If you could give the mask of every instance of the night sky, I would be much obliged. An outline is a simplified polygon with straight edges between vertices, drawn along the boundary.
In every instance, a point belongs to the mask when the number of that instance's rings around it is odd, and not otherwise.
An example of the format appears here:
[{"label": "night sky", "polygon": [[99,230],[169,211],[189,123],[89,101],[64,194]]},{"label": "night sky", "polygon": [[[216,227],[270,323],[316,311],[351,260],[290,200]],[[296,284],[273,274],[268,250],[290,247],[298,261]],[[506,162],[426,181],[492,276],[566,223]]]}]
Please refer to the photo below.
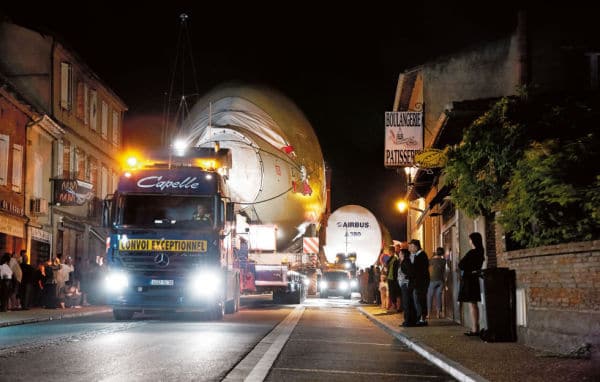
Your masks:
[{"label": "night sky", "polygon": [[[298,2],[281,2],[274,7],[257,9],[228,2],[223,6],[208,7],[202,2],[187,6],[170,1],[157,6],[147,2],[136,2],[137,7],[109,2],[49,2],[34,4],[24,2],[0,5],[0,10],[20,24],[50,30],[70,44],[88,64],[130,106],[125,120],[124,143],[130,144],[159,124],[173,69],[180,29],[179,14],[187,13],[199,94],[203,94],[219,84],[234,81],[269,85],[291,98],[307,116],[318,136],[325,159],[332,170],[332,210],[346,204],[359,204],[371,210],[385,225],[396,239],[403,239],[403,215],[394,210],[394,201],[405,192],[404,177],[383,167],[384,112],[391,110],[398,76],[404,70],[478,41],[494,38],[510,31],[515,21],[513,9],[504,4],[495,5],[484,2],[476,6],[457,6],[442,2],[428,2],[424,5],[402,2],[394,6],[341,7],[337,8],[307,7]],[[196,86],[189,75],[187,94]],[[182,93],[182,85],[175,84],[174,93]]]}]

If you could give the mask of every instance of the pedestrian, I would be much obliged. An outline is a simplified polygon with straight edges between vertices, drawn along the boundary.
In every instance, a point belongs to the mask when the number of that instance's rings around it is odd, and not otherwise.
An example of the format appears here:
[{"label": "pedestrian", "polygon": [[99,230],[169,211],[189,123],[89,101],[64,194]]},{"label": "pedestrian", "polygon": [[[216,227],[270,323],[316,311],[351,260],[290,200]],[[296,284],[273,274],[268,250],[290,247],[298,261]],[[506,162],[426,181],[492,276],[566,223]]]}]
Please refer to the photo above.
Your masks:
[{"label": "pedestrian", "polygon": [[409,282],[413,291],[413,296],[417,319],[416,324],[418,326],[427,326],[426,316],[427,318],[427,292],[430,280],[429,269],[429,263],[427,254],[423,251],[419,240],[414,239],[409,242],[409,249],[412,268],[411,276],[409,274]]},{"label": "pedestrian", "polygon": [[376,290],[378,284],[378,280],[376,278],[375,280],[375,275],[374,266],[372,265],[367,269],[368,275],[367,297],[367,299],[366,300],[368,304],[373,304],[375,300],[375,288]]},{"label": "pedestrian", "polygon": [[388,313],[393,313],[402,312],[401,301],[401,295],[400,288],[398,282],[398,278],[397,274],[399,266],[399,260],[398,253],[400,250],[400,246],[399,244],[394,247],[394,251],[389,259],[387,264],[388,272],[388,288],[389,302]]},{"label": "pedestrian", "polygon": [[58,272],[58,268],[52,260],[48,260],[44,266],[45,276],[43,280],[44,283],[43,288],[43,306],[48,309],[55,309],[57,306],[57,300],[58,296],[56,276]]},{"label": "pedestrian", "polygon": [[10,294],[12,287],[12,282],[13,274],[9,264],[11,256],[10,253],[5,253],[0,259],[0,312],[6,312],[9,308],[9,302]]},{"label": "pedestrian", "polygon": [[388,308],[389,299],[388,294],[388,289],[387,278],[385,274],[380,274],[379,291],[381,298],[381,300],[380,305],[382,309],[387,310]]},{"label": "pedestrian", "polygon": [[461,271],[461,276],[458,299],[461,304],[461,312],[462,310],[462,305],[466,303],[469,307],[471,319],[471,330],[463,334],[468,336],[479,336],[479,313],[478,302],[481,301],[479,280],[479,276],[476,272],[481,270],[484,260],[484,256],[485,252],[481,234],[477,232],[473,232],[469,236],[471,248],[459,262],[458,267]]},{"label": "pedestrian", "polygon": [[435,300],[437,313],[437,319],[442,318],[442,293],[444,286],[444,281],[446,262],[444,255],[444,248],[438,247],[435,254],[430,260],[431,268],[431,277],[427,295],[427,299],[428,317],[433,317],[432,309],[434,296]]},{"label": "pedestrian", "polygon": [[29,264],[27,252],[26,250],[21,250],[21,263],[20,265],[22,273],[21,293],[20,298],[21,306],[22,310],[28,310],[31,304],[34,293],[34,289],[35,271],[33,267]]},{"label": "pedestrian", "polygon": [[359,276],[359,282],[361,297],[360,303],[368,303],[368,279],[369,277],[367,269],[361,269]]},{"label": "pedestrian", "polygon": [[376,289],[375,290],[375,304],[377,305],[381,305],[381,296],[379,288],[379,285],[381,277],[381,272],[379,266],[375,266],[374,271],[375,276],[374,276],[377,281],[375,285]]},{"label": "pedestrian", "polygon": [[13,274],[12,281],[12,288],[10,294],[10,310],[17,310],[21,309],[20,299],[19,298],[20,294],[20,290],[22,279],[22,272],[20,266],[20,252],[18,255],[13,253],[9,261],[9,265]]},{"label": "pedestrian", "polygon": [[410,258],[410,252],[404,248],[400,252],[400,266],[398,272],[398,281],[401,292],[401,297],[404,319],[401,326],[407,327],[416,326],[416,314],[412,286],[409,281],[409,276],[412,272],[413,267]]}]

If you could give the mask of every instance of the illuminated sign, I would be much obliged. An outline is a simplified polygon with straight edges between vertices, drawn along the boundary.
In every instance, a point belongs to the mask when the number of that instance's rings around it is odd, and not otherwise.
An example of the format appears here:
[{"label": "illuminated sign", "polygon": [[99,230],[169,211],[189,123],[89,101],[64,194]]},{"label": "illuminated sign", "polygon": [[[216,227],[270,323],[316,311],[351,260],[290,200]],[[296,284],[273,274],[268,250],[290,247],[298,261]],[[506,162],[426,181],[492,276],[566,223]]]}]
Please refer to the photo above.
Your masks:
[{"label": "illuminated sign", "polygon": [[389,167],[412,166],[414,162],[414,156],[423,149],[423,112],[413,112],[403,111],[401,112],[385,112],[385,143],[384,166]]},{"label": "illuminated sign", "polygon": [[197,189],[200,183],[196,181],[198,179],[195,177],[187,177],[180,181],[167,180],[163,180],[163,176],[151,176],[140,179],[137,183],[137,186],[141,188],[157,188],[161,190],[168,189],[186,189],[190,188],[193,189]]},{"label": "illuminated sign", "polygon": [[207,241],[203,240],[176,240],[154,239],[128,239],[119,241],[119,250],[128,251],[155,251],[178,252],[207,252]]}]

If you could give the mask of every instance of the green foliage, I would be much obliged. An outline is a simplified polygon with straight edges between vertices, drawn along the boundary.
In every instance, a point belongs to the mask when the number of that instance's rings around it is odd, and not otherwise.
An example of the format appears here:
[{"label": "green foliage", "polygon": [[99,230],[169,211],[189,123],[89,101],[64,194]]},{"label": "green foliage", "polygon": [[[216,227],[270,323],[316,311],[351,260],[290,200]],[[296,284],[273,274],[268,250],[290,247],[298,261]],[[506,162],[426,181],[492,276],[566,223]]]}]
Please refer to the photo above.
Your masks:
[{"label": "green foliage", "polygon": [[597,235],[600,224],[599,216],[584,212],[587,208],[598,209],[598,204],[589,204],[590,200],[600,201],[597,186],[594,193],[594,188],[572,182],[565,182],[571,172],[585,167],[593,149],[593,139],[571,141],[563,145],[557,140],[548,140],[541,143],[533,143],[518,162],[510,182],[499,221],[507,231],[512,232],[513,239],[527,247],[532,247],[572,241],[590,240]]},{"label": "green foliage", "polygon": [[503,98],[492,106],[490,110],[480,117],[465,131],[462,142],[458,147],[450,148],[448,155],[448,161],[445,171],[447,184],[451,184],[454,188],[452,192],[453,200],[456,205],[470,216],[486,215],[498,210],[498,205],[505,195],[505,185],[509,181],[511,172],[523,149],[523,136],[525,132],[525,127],[511,117],[517,106],[517,99]]},{"label": "green foliage", "polygon": [[515,240],[527,247],[563,242],[600,238],[600,176],[599,172],[600,150],[599,135],[597,131],[600,121],[598,102],[592,98],[582,101],[567,97],[548,98],[523,96],[519,98],[503,98],[495,104],[466,130],[460,145],[449,149],[446,171],[446,183],[453,186],[452,197],[455,205],[470,216],[487,215],[497,211],[502,211],[499,221]]}]

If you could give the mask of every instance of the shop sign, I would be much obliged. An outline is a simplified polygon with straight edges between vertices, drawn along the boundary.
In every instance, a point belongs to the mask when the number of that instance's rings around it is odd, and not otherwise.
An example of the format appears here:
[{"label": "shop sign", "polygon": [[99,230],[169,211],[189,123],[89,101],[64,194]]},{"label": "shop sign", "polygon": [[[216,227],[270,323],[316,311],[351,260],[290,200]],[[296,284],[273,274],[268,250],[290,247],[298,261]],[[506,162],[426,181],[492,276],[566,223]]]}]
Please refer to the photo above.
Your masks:
[{"label": "shop sign", "polygon": [[21,220],[4,215],[0,215],[0,232],[9,235],[18,237],[23,238],[25,237],[24,232],[24,224]]},{"label": "shop sign", "polygon": [[414,163],[414,156],[423,149],[423,112],[413,112],[404,111],[400,112],[385,112],[385,142],[384,165],[387,167],[393,167],[412,166]]},{"label": "shop sign", "polygon": [[9,201],[5,200],[0,200],[0,210],[1,210],[5,211],[14,215],[18,215],[22,216],[24,214],[24,210],[23,207],[21,207]]},{"label": "shop sign", "polygon": [[51,243],[51,238],[52,234],[48,232],[34,227],[30,227],[30,233],[31,239],[37,241],[42,242]]},{"label": "shop sign", "polygon": [[73,179],[53,179],[54,185],[54,198],[53,203],[57,205],[69,206],[82,205],[94,197],[93,186],[92,184],[84,181]]}]

